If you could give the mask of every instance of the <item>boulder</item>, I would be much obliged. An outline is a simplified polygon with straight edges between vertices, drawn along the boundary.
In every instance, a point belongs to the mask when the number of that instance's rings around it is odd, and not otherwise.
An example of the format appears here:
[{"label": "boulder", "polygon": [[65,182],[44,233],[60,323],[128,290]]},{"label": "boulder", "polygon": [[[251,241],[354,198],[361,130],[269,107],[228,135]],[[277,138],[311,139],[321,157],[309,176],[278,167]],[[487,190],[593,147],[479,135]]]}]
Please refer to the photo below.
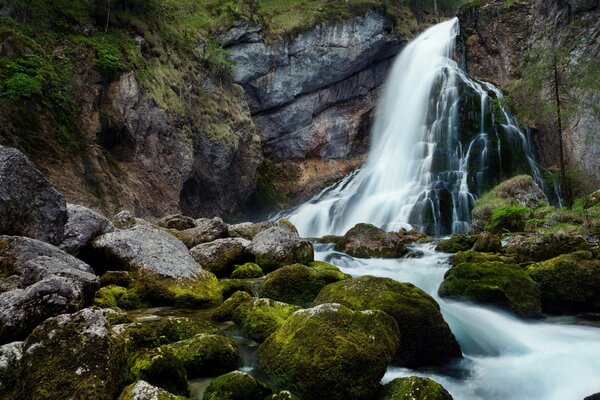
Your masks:
[{"label": "boulder", "polygon": [[189,252],[195,261],[201,265],[205,269],[213,273],[218,277],[227,277],[231,275],[234,265],[243,262],[250,257],[247,250],[251,242],[245,239],[237,238],[227,238],[223,239],[218,239],[208,243],[202,243],[192,248]]},{"label": "boulder", "polygon": [[234,371],[221,376],[211,382],[203,396],[202,400],[263,400],[270,392],[265,386],[258,382],[249,374],[239,371]]},{"label": "boulder", "polygon": [[114,231],[114,226],[110,220],[88,208],[79,205],[67,204],[68,219],[65,228],[65,232],[64,239],[59,246],[60,249],[70,254],[77,255],[81,249],[98,236]]},{"label": "boulder", "polygon": [[194,219],[190,217],[184,216],[180,214],[173,215],[167,216],[159,220],[158,223],[159,226],[168,229],[174,229],[180,231],[197,227]]},{"label": "boulder", "polygon": [[238,237],[243,238],[248,240],[252,240],[257,234],[269,228],[276,226],[276,223],[271,221],[264,221],[266,222],[255,223],[247,222],[233,225],[229,225],[228,232],[230,237]]},{"label": "boulder", "polygon": [[500,261],[485,261],[483,262],[464,262],[457,265],[448,270],[439,289],[439,296],[444,297],[462,298],[470,301],[492,305],[507,309],[522,317],[531,318],[541,318],[541,308],[540,291],[538,285],[532,280],[524,269],[518,265],[505,263]]},{"label": "boulder", "polygon": [[481,252],[496,253],[501,252],[502,248],[502,244],[500,235],[485,231],[478,235],[477,239],[472,247],[472,251]]},{"label": "boulder", "polygon": [[132,212],[127,210],[123,210],[117,214],[111,219],[115,227],[119,229],[127,229],[132,227],[136,225],[137,221]]},{"label": "boulder", "polygon": [[412,376],[404,378],[396,378],[381,388],[377,400],[399,400],[403,399],[420,400],[452,400],[452,397],[443,386],[431,379]]},{"label": "boulder", "polygon": [[314,304],[339,303],[355,310],[364,310],[375,309],[383,311],[396,320],[401,336],[401,343],[394,357],[395,363],[413,368],[417,367],[444,363],[450,359],[461,357],[461,350],[459,345],[446,322],[443,318],[438,304],[433,298],[423,291],[409,283],[403,283],[387,278],[364,276],[359,278],[349,279],[328,285],[321,291],[316,299]]},{"label": "boulder", "polygon": [[123,316],[109,309],[86,308],[73,314],[65,314],[50,318],[36,328],[24,343],[19,392],[18,398],[25,400],[47,398],[49,394],[56,399],[79,398],[91,398],[101,400],[111,400],[118,396],[127,377],[126,371],[128,351],[128,337],[114,331],[112,321],[120,320]]},{"label": "boulder", "polygon": [[46,319],[60,314],[73,312],[88,306],[92,303],[95,291],[99,288],[98,281],[91,268],[83,262],[49,244],[30,238],[11,236],[0,236],[0,282],[6,281],[10,283],[0,286],[8,290],[0,293],[0,343],[17,340],[22,340],[40,323]]},{"label": "boulder", "polygon": [[142,301],[139,295],[135,289],[129,289],[114,285],[110,285],[100,288],[96,294],[94,301],[94,305],[103,308],[121,308],[125,310],[130,310],[137,309],[142,307]]},{"label": "boulder", "polygon": [[449,238],[441,241],[437,245],[435,249],[436,251],[448,253],[457,253],[463,251],[467,251],[471,249],[477,240],[477,236],[469,235],[453,235]]},{"label": "boulder", "polygon": [[14,391],[15,387],[19,381],[19,377],[21,372],[21,361],[23,354],[23,348],[24,342],[13,342],[0,346],[0,397],[5,398],[11,398],[10,394]]},{"label": "boulder", "polygon": [[175,395],[158,387],[154,386],[143,380],[139,380],[134,383],[126,387],[117,400],[185,400],[185,397]]},{"label": "boulder", "polygon": [[398,258],[404,255],[408,251],[405,243],[397,233],[389,233],[370,224],[358,224],[345,234],[343,239],[337,242],[335,249],[355,257],[366,258],[372,257],[389,258]]},{"label": "boulder", "polygon": [[543,311],[553,313],[578,313],[583,312],[600,313],[600,259],[595,259],[590,252],[583,251],[570,254],[561,255],[555,258],[532,265],[527,268],[527,273],[539,284]]},{"label": "boulder", "polygon": [[272,395],[265,398],[265,400],[299,400],[301,399],[290,392],[286,390],[284,390],[277,393],[272,394]]},{"label": "boulder", "polygon": [[216,376],[236,369],[239,365],[241,360],[239,348],[234,340],[221,334],[210,334],[200,333],[188,339],[162,346],[173,353],[176,358],[180,360],[186,370],[188,377]]},{"label": "boulder", "polygon": [[258,368],[277,389],[286,389],[306,400],[327,399],[336,400],[349,399],[369,399],[377,390],[380,382],[400,342],[400,336],[397,325],[393,318],[379,310],[354,311],[340,304],[324,304],[316,307],[297,311],[273,334],[258,349]]},{"label": "boulder", "polygon": [[0,236],[5,234],[28,237],[56,245],[62,242],[67,215],[66,203],[63,197],[44,176],[29,160],[26,156],[16,149],[0,145]]},{"label": "boulder", "polygon": [[239,279],[222,279],[220,281],[222,288],[222,295],[225,300],[232,296],[235,292],[240,291],[247,293],[250,295],[254,294],[253,284],[247,280]]},{"label": "boulder", "polygon": [[258,264],[252,263],[246,263],[242,265],[238,265],[234,266],[234,269],[230,276],[233,279],[247,279],[260,278],[264,276],[262,270]]},{"label": "boulder", "polygon": [[542,261],[550,259],[562,254],[588,249],[589,245],[584,237],[580,235],[562,232],[553,232],[555,233],[543,234],[521,235],[513,236],[503,248],[506,253],[513,256],[520,262]]},{"label": "boulder", "polygon": [[141,352],[133,358],[130,372],[134,379],[146,381],[151,384],[157,386],[174,394],[188,397],[190,393],[190,389],[185,369],[181,361],[169,350],[162,346],[161,347]]},{"label": "boulder", "polygon": [[310,267],[305,265],[297,264],[286,266],[268,274],[259,292],[260,297],[265,297],[291,304],[293,304],[303,307],[310,305],[315,299],[321,290],[328,284],[351,278],[351,276],[343,273],[335,266],[322,262],[309,263]]},{"label": "boulder", "polygon": [[160,343],[165,344],[182,341],[188,339],[190,339],[200,334],[219,335],[223,334],[218,328],[208,321],[204,320],[200,320],[183,317],[177,317],[169,316],[161,320],[156,327],[155,333]]},{"label": "boulder", "polygon": [[282,226],[275,226],[258,233],[253,239],[249,248],[250,252],[255,256],[257,262],[265,272],[269,272],[286,265],[297,263],[305,264],[314,260],[314,250],[311,242],[302,238],[292,229]]},{"label": "boulder", "polygon": [[129,271],[108,271],[103,274],[99,278],[101,286],[106,286],[113,285],[125,287],[129,287],[131,283],[132,279],[130,275]]},{"label": "boulder", "polygon": [[301,308],[296,306],[264,298],[257,299],[244,292],[237,292],[223,303],[213,314],[213,319],[219,321],[224,321],[231,320],[241,327],[244,335],[258,342],[262,342],[274,332],[296,311]]},{"label": "boulder", "polygon": [[214,241],[218,239],[225,238],[228,236],[228,228],[221,218],[216,218],[210,219],[203,218],[194,220],[196,227],[180,231],[172,231],[170,232],[178,238],[190,249],[200,244]]}]

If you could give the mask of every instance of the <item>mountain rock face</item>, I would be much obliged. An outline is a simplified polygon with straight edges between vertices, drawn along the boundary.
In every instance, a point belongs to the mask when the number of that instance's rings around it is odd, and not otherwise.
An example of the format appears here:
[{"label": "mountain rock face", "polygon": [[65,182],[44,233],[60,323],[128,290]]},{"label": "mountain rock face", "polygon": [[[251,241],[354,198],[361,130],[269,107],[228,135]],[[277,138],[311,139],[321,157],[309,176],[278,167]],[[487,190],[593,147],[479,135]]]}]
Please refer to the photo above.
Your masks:
[{"label": "mountain rock face", "polygon": [[292,198],[311,194],[329,180],[342,176],[361,163],[367,150],[370,125],[378,92],[386,76],[392,58],[407,41],[392,33],[393,25],[392,20],[377,11],[369,11],[365,14],[340,21],[325,22],[290,39],[271,42],[264,41],[258,26],[250,25],[237,28],[238,39],[226,47],[235,65],[235,80],[245,89],[245,97],[262,140],[264,155],[275,164],[268,173],[270,179],[279,190],[290,193]]},{"label": "mountain rock face", "polygon": [[[598,72],[584,66],[597,66],[600,53],[600,3],[596,0],[544,0],[508,2],[497,0],[484,0],[474,7],[464,9],[459,16],[464,47],[465,64],[468,72],[478,79],[492,82],[508,93],[517,113],[527,109],[527,103],[511,97],[515,86],[526,82],[528,65],[533,65],[541,55],[557,48],[559,64],[568,65],[571,76],[564,76],[566,89],[561,89],[561,96],[565,96],[563,115],[565,154],[568,169],[581,175],[591,188],[600,181],[600,139],[598,135],[600,116],[594,108],[600,101],[599,91],[589,86],[590,82],[598,82]],[[541,162],[546,167],[556,166],[560,163],[555,114],[542,115],[538,110],[533,110],[524,120],[532,129],[532,137]],[[541,73],[549,79],[543,79],[541,89],[528,92],[530,96],[538,97],[545,103],[554,106],[554,100],[551,62]]]}]

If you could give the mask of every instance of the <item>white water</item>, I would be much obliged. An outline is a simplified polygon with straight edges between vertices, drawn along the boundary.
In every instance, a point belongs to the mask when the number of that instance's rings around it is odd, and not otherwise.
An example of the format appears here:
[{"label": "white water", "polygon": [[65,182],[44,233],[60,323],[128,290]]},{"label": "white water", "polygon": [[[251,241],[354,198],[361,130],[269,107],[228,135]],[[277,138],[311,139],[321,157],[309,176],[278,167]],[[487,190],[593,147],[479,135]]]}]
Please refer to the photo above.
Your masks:
[{"label": "white water", "polygon": [[[435,235],[467,231],[470,225],[471,209],[476,195],[508,174],[529,173],[542,182],[529,145],[528,134],[495,98],[503,96],[492,84],[474,81],[460,69],[453,57],[456,37],[459,29],[457,18],[432,27],[406,46],[394,64],[378,109],[368,161],[361,169],[323,192],[291,213],[289,217],[304,235],[314,237],[330,234],[343,234],[357,223],[368,222],[388,230],[412,226]],[[513,170],[503,171],[503,155],[507,155],[507,148],[516,160],[504,160],[509,164],[521,164]],[[460,110],[470,99],[475,99],[474,110]],[[476,125],[467,129],[460,127],[468,123]]]},{"label": "white water", "polygon": [[449,255],[433,252],[433,245],[422,245],[417,248],[425,253],[424,257],[417,259],[387,260],[375,259],[356,259],[322,246],[315,256],[320,260],[331,262],[353,276],[371,275],[387,277],[404,282],[411,282],[433,296],[440,305],[443,315],[460,344],[464,354],[464,360],[457,365],[436,371],[417,371],[401,368],[390,367],[384,379],[384,383],[397,377],[418,375],[430,377],[444,386],[453,396],[455,400],[581,400],[585,397],[600,391],[600,329],[596,327],[519,320],[501,311],[465,303],[444,300],[437,296],[437,290],[449,265],[446,261]]}]

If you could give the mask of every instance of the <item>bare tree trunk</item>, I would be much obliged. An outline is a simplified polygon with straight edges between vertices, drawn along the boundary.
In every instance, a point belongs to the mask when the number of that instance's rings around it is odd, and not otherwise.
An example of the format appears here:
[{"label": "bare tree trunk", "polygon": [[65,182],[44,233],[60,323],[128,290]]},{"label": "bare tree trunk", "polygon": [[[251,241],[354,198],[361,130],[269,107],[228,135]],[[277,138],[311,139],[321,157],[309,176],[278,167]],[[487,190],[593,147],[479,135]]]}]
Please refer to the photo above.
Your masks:
[{"label": "bare tree trunk", "polygon": [[109,26],[110,17],[111,7],[110,0],[107,0],[107,16],[105,30],[105,34],[107,34]]},{"label": "bare tree trunk", "polygon": [[560,168],[561,184],[565,193],[565,202],[568,207],[572,207],[572,200],[571,189],[566,177],[566,171],[564,153],[561,108],[560,93],[559,95],[560,76],[558,67],[557,57],[555,53],[553,56],[554,78],[555,100],[556,104],[557,126],[559,147],[560,163]]}]

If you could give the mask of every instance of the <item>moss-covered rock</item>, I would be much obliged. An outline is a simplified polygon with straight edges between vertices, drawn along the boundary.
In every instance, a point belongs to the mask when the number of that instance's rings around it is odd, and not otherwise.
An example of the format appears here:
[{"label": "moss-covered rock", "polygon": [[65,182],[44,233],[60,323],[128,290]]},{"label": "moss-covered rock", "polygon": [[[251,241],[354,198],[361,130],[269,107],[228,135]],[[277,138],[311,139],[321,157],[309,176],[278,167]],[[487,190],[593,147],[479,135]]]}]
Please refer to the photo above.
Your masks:
[{"label": "moss-covered rock", "polygon": [[215,335],[201,333],[191,338],[163,346],[172,352],[182,363],[187,373],[189,378],[204,376],[216,376],[236,369],[240,363],[240,352],[238,347],[234,340],[221,334]]},{"label": "moss-covered rock", "polygon": [[400,342],[400,337],[397,325],[393,318],[379,310],[354,311],[340,304],[324,304],[313,308],[302,310],[295,313],[273,334],[258,348],[258,368],[277,389],[287,389],[306,400],[325,399],[338,400],[351,398],[356,399],[370,398],[377,390],[380,381]]},{"label": "moss-covered rock", "polygon": [[493,305],[508,309],[520,316],[530,318],[539,318],[541,314],[541,307],[540,292],[537,284],[533,281],[522,267],[497,261],[486,261],[482,262],[464,262],[453,267],[447,272],[439,289],[440,296],[461,298],[475,302]]},{"label": "moss-covered rock", "polygon": [[102,287],[107,286],[114,285],[128,288],[131,282],[131,278],[128,271],[108,271],[100,276],[100,284]]},{"label": "moss-covered rock", "polygon": [[403,400],[407,399],[414,400],[452,400],[452,397],[445,388],[433,380],[428,378],[422,378],[414,377],[398,378],[393,380],[381,388],[377,400]]},{"label": "moss-covered rock", "polygon": [[250,251],[255,257],[256,263],[260,265],[264,272],[267,273],[286,265],[297,263],[305,264],[314,261],[314,250],[311,242],[300,237],[295,229],[280,225],[272,227],[261,232],[256,235],[251,242]]},{"label": "moss-covered rock", "polygon": [[471,263],[494,262],[501,262],[511,264],[516,264],[514,257],[495,253],[488,253],[478,252],[470,250],[454,254],[449,260],[452,266],[467,262]]},{"label": "moss-covered rock", "polygon": [[521,232],[525,230],[527,221],[531,218],[533,212],[529,207],[505,205],[497,208],[492,211],[492,213],[489,224],[486,225],[485,229],[494,232]]},{"label": "moss-covered rock", "polygon": [[257,299],[243,292],[237,292],[222,304],[213,314],[213,319],[220,321],[232,320],[241,327],[244,335],[258,342],[262,342],[283,324],[291,314],[301,308],[296,306],[265,298]]},{"label": "moss-covered rock", "polygon": [[234,269],[230,277],[233,279],[246,279],[259,278],[263,276],[263,272],[259,265],[252,263],[244,263],[246,264],[234,266]]},{"label": "moss-covered rock", "polygon": [[211,382],[203,396],[203,400],[263,400],[270,392],[267,388],[250,375],[240,371],[233,371],[217,378]]},{"label": "moss-covered rock", "polygon": [[477,239],[472,247],[472,251],[478,252],[499,253],[502,249],[502,244],[500,235],[485,231],[478,235]]},{"label": "moss-covered rock", "polygon": [[118,307],[127,310],[131,310],[139,308],[143,305],[140,297],[135,289],[126,289],[126,288],[114,285],[99,288],[94,301],[94,305],[104,308],[114,308]]},{"label": "moss-covered rock", "polygon": [[200,244],[211,242],[218,239],[225,238],[228,236],[228,228],[221,218],[216,218],[210,219],[202,218],[194,221],[195,227],[182,230],[173,229],[168,232],[175,236],[185,244],[190,249]]},{"label": "moss-covered rock", "polygon": [[539,285],[541,293],[542,307],[545,312],[560,313],[587,312],[600,313],[600,259],[594,259],[592,253],[585,251],[562,255],[552,259],[529,266],[527,272]]},{"label": "moss-covered rock", "polygon": [[181,396],[177,396],[161,388],[152,385],[142,380],[140,380],[128,386],[127,386],[117,400],[185,400],[186,398]]},{"label": "moss-covered rock", "polygon": [[282,390],[282,391],[273,394],[265,398],[265,400],[301,400],[300,398],[290,392],[286,390]]},{"label": "moss-covered rock", "polygon": [[235,292],[240,291],[247,293],[251,295],[253,294],[253,287],[252,283],[246,280],[242,279],[222,279],[220,281],[222,288],[222,295],[225,300],[232,296]]},{"label": "moss-covered rock", "polygon": [[11,343],[0,346],[0,398],[4,398],[11,399],[14,395],[13,393],[16,388],[21,372],[21,361],[23,354],[23,348],[24,342],[13,342]]},{"label": "moss-covered rock", "polygon": [[135,380],[143,380],[166,390],[176,395],[189,396],[190,390],[185,369],[182,362],[169,350],[162,346],[161,347],[141,352],[132,358],[130,371],[132,376]]},{"label": "moss-covered rock", "polygon": [[312,262],[310,267],[298,264],[283,267],[267,275],[259,293],[261,297],[265,297],[276,300],[305,307],[311,304],[315,299],[321,290],[328,284],[351,278],[351,276],[343,273],[336,267],[330,264],[322,262]]},{"label": "moss-covered rock", "polygon": [[222,278],[230,276],[233,270],[235,265],[252,259],[247,250],[251,242],[245,239],[239,238],[226,238],[222,239],[218,239],[214,241],[200,244],[191,249],[190,252],[195,261],[199,263],[205,269],[213,273],[218,277]]},{"label": "moss-covered rock", "polygon": [[217,327],[208,321],[188,318],[184,317],[176,317],[170,316],[162,319],[155,328],[154,332],[160,343],[165,344],[176,342],[189,339],[199,334],[221,335],[222,333]]},{"label": "moss-covered rock", "polygon": [[357,224],[344,235],[343,239],[337,242],[335,249],[355,257],[366,258],[372,257],[389,258],[399,258],[407,252],[407,248],[405,244],[398,234],[387,232],[370,224]]},{"label": "moss-covered rock", "polygon": [[423,291],[409,283],[403,283],[387,278],[365,276],[358,278],[346,280],[326,286],[317,297],[314,304],[333,303],[339,303],[356,310],[364,310],[375,309],[383,311],[396,320],[401,336],[400,345],[394,357],[394,361],[402,365],[413,367],[443,363],[449,359],[462,356],[460,347],[448,325],[442,317],[439,306],[433,298]]},{"label": "moss-covered rock", "polygon": [[589,245],[584,236],[561,232],[553,232],[555,233],[543,234],[521,235],[512,237],[503,249],[509,255],[513,255],[519,262],[544,261],[559,255],[588,249]]},{"label": "moss-covered rock", "polygon": [[108,309],[99,309],[94,307],[85,309],[73,314],[64,314],[48,319],[36,328],[26,340],[23,348],[22,371],[19,381],[18,399],[49,399],[90,398],[102,400],[111,400],[118,396],[126,380],[127,358],[129,350],[128,336],[113,330],[114,323],[122,321],[124,314]]},{"label": "moss-covered rock", "polygon": [[324,244],[336,244],[343,240],[343,236],[331,235],[326,235],[316,240],[318,241],[317,242]]},{"label": "moss-covered rock", "polygon": [[477,236],[469,235],[452,235],[450,238],[440,241],[434,250],[441,252],[450,253],[455,253],[463,251],[467,251],[471,249],[477,240]]}]

